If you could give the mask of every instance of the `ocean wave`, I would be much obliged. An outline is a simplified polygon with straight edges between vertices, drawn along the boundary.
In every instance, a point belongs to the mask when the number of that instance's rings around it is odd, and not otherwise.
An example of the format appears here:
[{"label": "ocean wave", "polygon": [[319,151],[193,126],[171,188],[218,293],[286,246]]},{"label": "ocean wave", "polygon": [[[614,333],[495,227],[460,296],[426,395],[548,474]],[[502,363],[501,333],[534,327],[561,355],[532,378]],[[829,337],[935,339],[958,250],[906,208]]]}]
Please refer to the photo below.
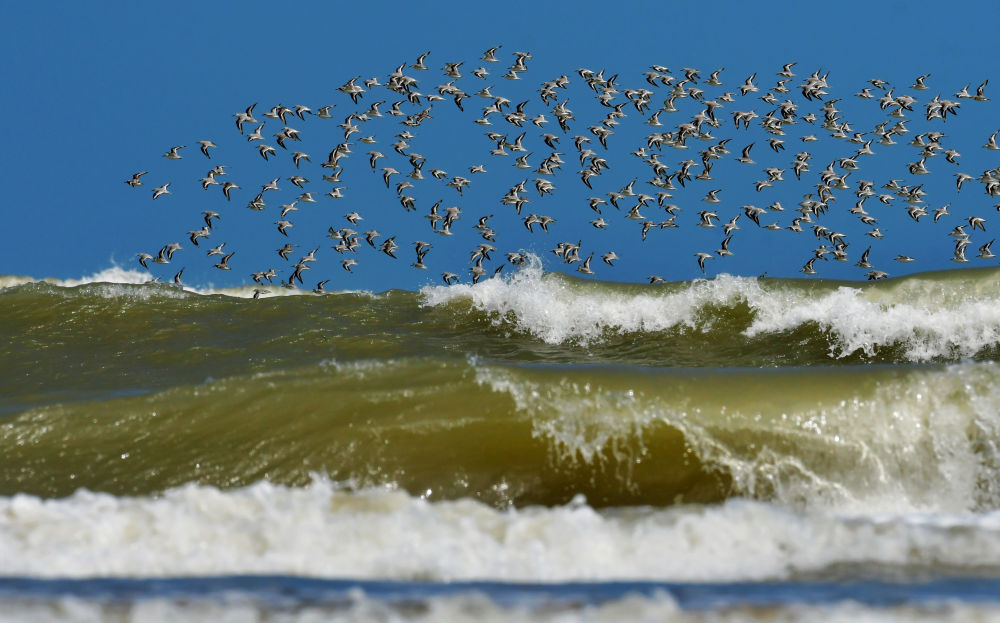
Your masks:
[{"label": "ocean wave", "polygon": [[1000,507],[1000,454],[993,441],[1000,433],[998,367],[991,363],[950,365],[939,369],[804,370],[763,373],[750,370],[715,374],[634,374],[623,382],[609,374],[572,377],[529,375],[517,369],[479,368],[478,382],[512,398],[519,410],[531,415],[534,434],[550,441],[560,464],[611,464],[621,486],[651,487],[643,466],[667,450],[655,433],[664,426],[682,433],[684,451],[677,466],[697,461],[704,473],[723,474],[730,495],[772,500],[791,507],[829,509],[866,514],[885,512],[953,512]]},{"label": "ocean wave", "polygon": [[[530,255],[522,269],[502,279],[492,279],[473,285],[433,286],[420,290],[425,306],[440,306],[467,299],[475,309],[488,314],[496,324],[508,324],[550,344],[575,342],[586,345],[607,341],[610,335],[644,335],[676,330],[716,336],[718,340],[761,340],[812,326],[829,338],[829,355],[837,359],[855,355],[873,358],[883,349],[901,348],[905,361],[971,357],[1000,345],[1000,278],[996,269],[927,273],[882,283],[860,285],[826,281],[759,279],[721,274],[717,278],[654,287],[588,282],[557,274],[544,274],[539,258]],[[735,320],[735,332],[727,335],[727,321]]]},{"label": "ocean wave", "polygon": [[[299,302],[256,306],[254,314],[281,323],[293,316],[305,327],[331,326],[334,320],[358,334],[368,331],[378,340],[388,330],[404,349],[462,349],[475,356],[617,362],[628,364],[721,367],[978,360],[1000,359],[1000,269],[968,269],[923,274],[865,285],[838,282],[720,276],[716,278],[651,286],[589,281],[543,271],[538,257],[531,256],[519,270],[472,285],[428,286],[417,292],[330,291],[323,297],[306,290],[269,287],[262,297],[286,300],[290,294]],[[193,318],[217,314],[217,299],[250,300],[259,288],[248,286],[219,289],[143,283],[144,272],[113,268],[80,280],[36,282],[15,277],[0,278],[1,294],[24,308],[13,311],[46,318],[54,299],[76,301],[75,322],[99,321],[105,300],[114,299],[157,305],[168,299],[185,301],[181,311]],[[144,322],[150,309],[140,305],[135,316],[121,312],[115,320],[124,330],[134,322]],[[56,332],[66,326],[66,318],[51,318]],[[4,321],[10,309],[0,311],[0,324]]]},{"label": "ocean wave", "polygon": [[193,482],[233,488],[263,480],[303,486],[313,470],[362,486],[395,486],[436,499],[474,498],[497,507],[562,504],[581,492],[597,507],[709,503],[742,496],[794,508],[872,514],[888,512],[979,512],[1000,506],[1000,454],[994,441],[1000,434],[1000,370],[994,362],[938,366],[712,370],[685,371],[601,366],[530,366],[425,358],[326,361],[310,366],[215,379],[158,392],[36,407],[0,421],[0,493],[24,492],[63,497],[82,487],[121,494],[148,494]]},{"label": "ocean wave", "polygon": [[[44,284],[58,288],[77,288],[81,286],[94,286],[87,291],[104,298],[176,296],[182,293],[205,295],[220,295],[235,298],[271,298],[275,297],[324,294],[350,294],[377,297],[377,293],[362,289],[350,289],[323,291],[318,293],[308,289],[267,284],[218,287],[211,283],[201,285],[164,283],[155,281],[152,274],[146,271],[127,268],[114,264],[109,267],[86,276],[65,279],[47,278],[38,279],[33,277],[10,275],[0,275],[0,294],[6,289],[32,284]],[[117,286],[153,286],[154,288],[130,288]]]},{"label": "ocean wave", "polygon": [[538,582],[582,580],[755,581],[833,576],[881,569],[905,575],[935,570],[939,573],[1000,573],[1000,517],[995,512],[981,515],[899,515],[870,519],[819,513],[797,513],[766,503],[736,500],[717,506],[596,510],[579,498],[565,506],[498,510],[471,500],[433,502],[395,490],[377,489],[345,491],[326,479],[317,477],[308,487],[290,488],[264,483],[227,491],[192,484],[152,497],[123,497],[80,491],[65,499],[44,500],[25,494],[0,499],[0,575],[72,577],[220,575],[238,573],[438,581],[483,579]]},{"label": "ocean wave", "polygon": [[[322,580],[293,578],[242,578],[132,581],[119,579],[105,582],[114,590],[103,587],[101,582],[60,582],[63,592],[53,595],[50,589],[42,595],[29,594],[0,599],[5,621],[137,621],[148,623],[183,621],[216,623],[221,620],[299,622],[419,622],[542,623],[652,621],[666,623],[751,622],[802,622],[859,623],[1000,621],[1000,611],[993,596],[975,584],[979,590],[921,594],[925,586],[874,585],[868,590],[873,594],[881,588],[884,594],[872,598],[854,587],[813,585],[797,586],[668,585],[663,587],[629,584],[587,585],[540,585],[395,583],[387,591],[382,584],[367,582],[332,582],[333,588],[324,588]],[[590,590],[599,594],[599,599],[588,598]]]},{"label": "ocean wave", "polygon": [[677,327],[707,331],[712,328],[699,321],[697,312],[709,304],[726,305],[749,295],[747,291],[760,290],[756,279],[723,275],[713,280],[697,280],[682,288],[675,287],[665,292],[656,288],[638,290],[633,286],[618,286],[611,284],[594,284],[543,272],[541,261],[537,256],[529,254],[524,265],[507,277],[487,280],[476,285],[429,286],[420,290],[425,302],[429,306],[445,304],[458,299],[471,299],[475,308],[492,314],[497,321],[510,320],[519,328],[549,343],[560,343],[575,339],[585,343],[600,339],[609,330],[620,333],[655,332]]},{"label": "ocean wave", "polygon": [[183,621],[214,623],[221,621],[278,621],[285,623],[346,622],[370,621],[375,622],[505,623],[511,621],[527,623],[654,621],[661,623],[744,623],[781,621],[785,623],[822,621],[830,623],[967,623],[971,621],[990,623],[1000,621],[1000,611],[994,603],[961,603],[954,600],[921,601],[915,604],[903,603],[886,606],[871,606],[844,599],[832,604],[799,603],[783,604],[739,603],[709,610],[685,610],[667,592],[646,596],[634,594],[592,605],[529,595],[526,603],[498,603],[477,591],[456,595],[434,596],[413,596],[396,600],[373,597],[358,589],[335,597],[328,602],[300,604],[285,594],[268,602],[256,595],[230,591],[223,595],[199,598],[184,594],[129,600],[118,597],[104,599],[69,597],[41,600],[23,598],[2,600],[5,620],[11,623],[45,621],[86,622],[111,620],[150,623]]}]

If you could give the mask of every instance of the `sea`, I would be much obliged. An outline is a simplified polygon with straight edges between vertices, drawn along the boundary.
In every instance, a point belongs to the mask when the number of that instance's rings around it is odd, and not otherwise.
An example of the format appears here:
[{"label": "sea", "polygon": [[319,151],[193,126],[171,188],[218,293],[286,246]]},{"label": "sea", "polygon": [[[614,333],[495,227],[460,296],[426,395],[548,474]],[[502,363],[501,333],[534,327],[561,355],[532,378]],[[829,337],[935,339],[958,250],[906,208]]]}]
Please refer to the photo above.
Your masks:
[{"label": "sea", "polygon": [[957,269],[863,283],[731,276],[652,285],[600,282],[549,272],[533,257],[516,271],[471,285],[427,286],[415,291],[316,293],[272,287],[257,299],[251,286],[215,290],[146,282],[147,274],[116,267],[77,281],[0,276],[0,621],[851,621],[1000,621],[1000,268]]}]

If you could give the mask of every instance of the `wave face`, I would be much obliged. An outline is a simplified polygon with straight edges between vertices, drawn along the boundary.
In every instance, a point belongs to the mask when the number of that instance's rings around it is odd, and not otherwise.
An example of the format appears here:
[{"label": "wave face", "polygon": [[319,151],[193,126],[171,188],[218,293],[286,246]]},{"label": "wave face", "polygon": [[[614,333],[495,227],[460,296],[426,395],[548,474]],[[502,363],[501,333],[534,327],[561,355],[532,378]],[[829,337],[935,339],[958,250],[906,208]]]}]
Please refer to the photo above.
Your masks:
[{"label": "wave face", "polygon": [[325,363],[283,371],[230,377],[143,394],[96,401],[88,399],[32,408],[6,418],[0,426],[0,494],[68,495],[79,487],[138,496],[193,482],[221,487],[244,486],[262,479],[290,485],[306,484],[315,472],[358,486],[395,486],[432,499],[474,498],[497,507],[564,504],[580,493],[595,506],[718,502],[731,497],[748,497],[805,509],[826,508],[868,513],[905,511],[960,512],[995,508],[1000,500],[1000,461],[994,441],[1000,436],[1000,370],[995,363],[964,363],[929,367],[805,368],[761,372],[744,369],[700,372],[597,366],[519,366],[415,358],[377,362]]}]

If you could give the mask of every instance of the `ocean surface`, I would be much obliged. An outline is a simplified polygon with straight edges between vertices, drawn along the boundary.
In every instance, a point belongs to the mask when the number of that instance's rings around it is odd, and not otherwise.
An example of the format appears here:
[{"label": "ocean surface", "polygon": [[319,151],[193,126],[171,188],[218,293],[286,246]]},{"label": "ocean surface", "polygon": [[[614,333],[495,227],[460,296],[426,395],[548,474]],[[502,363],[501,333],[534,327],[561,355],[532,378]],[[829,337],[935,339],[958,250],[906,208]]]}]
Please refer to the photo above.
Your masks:
[{"label": "ocean surface", "polygon": [[0,278],[0,620],[240,621],[1000,621],[1000,268],[950,270],[869,283],[734,277],[655,285],[597,282],[546,272],[534,258],[515,272],[472,285],[428,286],[418,291],[310,293],[277,288],[255,300],[252,287],[216,290],[143,283],[145,274],[117,268],[76,281]]}]

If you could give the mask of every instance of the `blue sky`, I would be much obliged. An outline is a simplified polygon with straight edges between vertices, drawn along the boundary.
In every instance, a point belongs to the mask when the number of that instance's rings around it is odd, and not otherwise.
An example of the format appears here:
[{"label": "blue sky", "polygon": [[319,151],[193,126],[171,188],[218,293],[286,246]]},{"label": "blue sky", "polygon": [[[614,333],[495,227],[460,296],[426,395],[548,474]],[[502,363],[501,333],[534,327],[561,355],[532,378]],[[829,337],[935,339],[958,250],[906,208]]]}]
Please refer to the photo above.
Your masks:
[{"label": "blue sky", "polygon": [[[560,242],[580,243],[582,259],[594,252],[592,280],[646,281],[650,274],[677,281],[701,276],[694,253],[709,252],[706,274],[795,276],[821,243],[810,228],[815,223],[846,235],[849,262],[816,261],[817,278],[864,279],[867,271],[854,265],[869,245],[872,265],[893,275],[954,267],[952,228],[962,224],[971,234],[966,267],[998,262],[975,257],[1000,221],[995,202],[975,180],[957,192],[955,173],[979,174],[1000,165],[1000,153],[981,147],[1000,125],[993,82],[986,86],[987,103],[962,98],[958,115],[927,123],[923,105],[935,95],[952,100],[960,88],[994,78],[992,38],[1000,7],[994,3],[853,3],[759,6],[748,3],[572,3],[573,8],[471,3],[242,3],[21,3],[7,5],[0,33],[4,109],[7,226],[0,249],[0,273],[63,278],[92,274],[115,263],[137,269],[136,255],[176,241],[183,247],[167,266],[150,263],[151,274],[168,281],[182,266],[186,284],[225,286],[249,283],[251,273],[272,268],[286,280],[296,259],[318,246],[303,287],[329,278],[328,288],[415,288],[440,281],[445,270],[469,281],[470,254],[483,240],[473,224],[490,213],[497,251],[483,265],[491,275],[507,251],[524,249],[542,256],[547,269],[583,275],[550,252]],[[686,151],[665,146],[657,157],[675,173],[683,160],[693,159],[692,177],[702,170],[700,152],[728,137],[727,153],[714,160],[710,178],[676,185],[666,203],[679,206],[676,229],[651,228],[643,243],[641,221],[625,218],[636,197],[592,211],[587,198],[619,190],[635,177],[635,190],[656,197],[652,169],[635,152],[653,132],[670,132],[705,108],[691,96],[674,100],[679,111],[660,114],[661,128],[646,124],[673,87],[644,81],[652,65],[664,65],[676,82],[684,79],[683,68],[698,68],[704,100],[737,94],[715,111],[720,122],[707,139],[688,138]],[[875,143],[823,214],[800,233],[766,230],[741,216],[726,258],[718,257],[723,224],[750,204],[764,209],[779,201],[785,210],[765,212],[760,223],[789,226],[805,193],[816,193],[821,170],[860,147],[822,129],[822,102],[806,102],[797,86],[815,71],[828,75],[827,101],[836,97],[839,119]],[[356,106],[338,88],[353,77],[386,79],[402,62],[424,96],[450,80],[442,69],[448,62],[463,62],[453,85],[469,95],[461,112],[451,100],[401,105],[408,115],[432,106],[429,119],[410,129],[390,115],[359,122],[340,176],[344,198],[330,199],[321,164],[345,135],[339,124],[379,100],[384,114],[401,96],[382,87],[368,88]],[[922,188],[928,216],[914,222],[898,195],[887,205],[870,196],[863,205],[886,237],[876,240],[851,209],[858,180],[872,180],[877,196],[891,178]],[[761,101],[789,62],[795,62],[788,92],[774,94],[797,104],[797,122],[780,137],[764,132],[756,118],[748,130],[734,128],[732,112],[753,110],[762,118],[776,105]],[[605,150],[588,128],[600,125],[610,111],[577,71],[582,68],[617,77],[612,105],[626,102]],[[494,113],[489,127],[475,123],[492,100],[474,95],[485,86],[549,123],[517,127]],[[889,117],[876,100],[855,97],[874,77],[918,101],[903,119]],[[906,167],[921,155],[908,141],[924,131],[943,131],[942,152],[926,160],[929,175],[911,175]],[[576,117],[563,134],[538,88],[564,74],[570,83],[557,93]],[[331,119],[268,119],[262,114],[276,105],[334,106]],[[523,131],[531,170],[513,166],[518,153],[496,157],[489,130],[513,140]],[[609,166],[584,187],[575,136],[580,134]],[[299,173],[318,202],[296,204],[287,238],[277,231],[280,209],[302,193],[287,180]],[[425,217],[437,200],[462,210],[448,237],[434,233]],[[405,211],[395,188],[412,169],[406,154],[422,154],[425,178],[402,192],[414,197],[415,211]],[[253,103],[265,140],[251,143],[236,130],[234,115]],[[226,180],[239,185],[227,202],[218,185],[202,191],[199,181],[216,164],[228,165]],[[543,131],[558,135],[562,166],[549,176],[533,170],[552,150],[541,141]],[[337,253],[328,228],[358,230],[362,247],[355,253]],[[396,260],[366,245],[363,233],[373,228],[399,243]],[[879,146],[873,131],[882,122],[904,121],[909,133],[894,136],[895,145]],[[194,248],[186,232],[201,228],[204,209],[222,214],[210,236]],[[520,216],[500,198],[523,179],[529,201]],[[545,232],[528,233],[522,219],[532,213],[557,219]],[[232,271],[218,270],[205,250],[224,242]],[[623,91],[651,89],[650,110],[638,112]],[[247,210],[247,203],[274,177],[281,190],[265,193],[265,210]],[[273,135],[287,125],[300,131],[303,140],[279,148]],[[532,54],[518,80],[503,79],[520,51]],[[809,171],[796,181],[791,164],[799,152],[810,151]],[[783,181],[755,191],[768,166],[783,169]],[[654,200],[639,213],[657,225],[669,216]],[[413,267],[416,240],[432,243],[422,271]],[[414,135],[402,156],[393,151],[396,133],[409,129]],[[697,227],[704,209],[719,213],[716,228]],[[460,195],[444,183],[458,174],[471,183]],[[277,157],[265,162],[256,149],[262,142],[276,147]],[[753,73],[759,91],[740,96],[739,86]],[[539,177],[554,183],[553,193],[541,197],[534,187]],[[218,144],[210,160],[197,151],[202,138]],[[137,171],[150,171],[136,189],[122,183]],[[497,64],[480,60],[485,50],[500,45]],[[968,216],[987,218],[985,232],[971,230]],[[367,156],[373,149],[385,154],[373,174]],[[622,257],[613,269],[599,260],[609,250]],[[186,145],[178,161],[161,157],[174,145]],[[711,72],[723,68],[720,87],[703,84]],[[286,243],[298,245],[287,262],[275,252]],[[929,73],[926,91],[910,89],[917,76]],[[422,53],[430,51],[425,72],[410,67]],[[152,200],[152,190],[168,181],[171,194]],[[308,152],[310,161],[294,167],[291,152]],[[750,142],[752,166],[735,161]],[[947,204],[950,213],[933,224],[933,209]],[[400,170],[385,188],[382,166]],[[365,219],[353,227],[343,216],[356,210]],[[958,150],[958,164],[946,163],[943,149]],[[772,151],[767,138],[783,139],[785,151]],[[349,257],[358,260],[351,275],[340,264]],[[718,190],[719,204],[702,201],[710,190]],[[430,177],[432,167],[447,171],[445,181]],[[811,111],[821,118],[812,126],[800,118]],[[604,231],[590,225],[599,215],[608,223]],[[490,73],[483,80],[471,73],[480,66]],[[906,265],[893,259],[900,254],[916,258]]]}]

